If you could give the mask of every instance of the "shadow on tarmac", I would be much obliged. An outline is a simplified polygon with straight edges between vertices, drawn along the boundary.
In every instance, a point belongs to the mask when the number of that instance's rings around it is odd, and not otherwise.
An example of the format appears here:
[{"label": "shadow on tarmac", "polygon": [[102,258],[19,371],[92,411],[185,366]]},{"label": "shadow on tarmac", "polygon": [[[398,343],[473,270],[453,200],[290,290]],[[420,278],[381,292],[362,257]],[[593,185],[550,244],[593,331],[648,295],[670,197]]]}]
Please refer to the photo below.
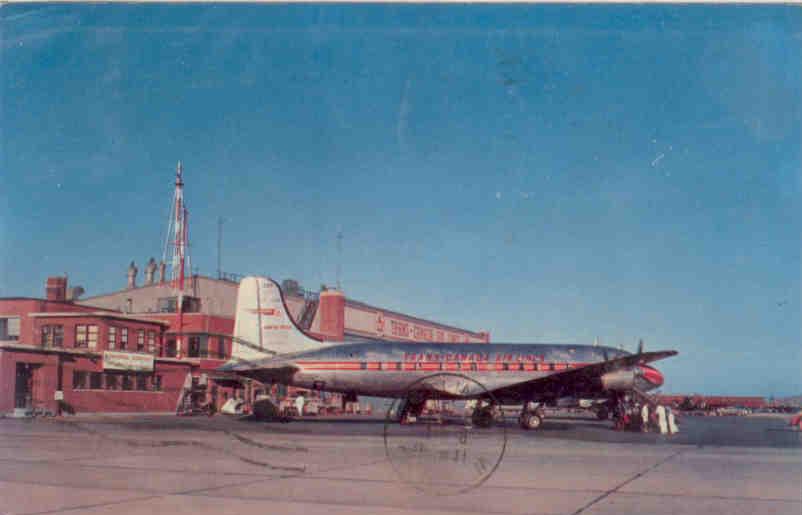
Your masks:
[{"label": "shadow on tarmac", "polygon": [[[680,433],[672,436],[656,434],[613,430],[611,422],[586,418],[553,416],[546,418],[540,429],[533,431],[522,430],[513,416],[506,418],[505,423],[508,439],[553,439],[607,443],[636,444],[680,444],[702,446],[720,446],[798,448],[802,447],[802,432],[790,429],[786,418],[750,417],[705,417],[685,416],[680,419]],[[178,417],[166,415],[86,416],[67,417],[63,420],[3,420],[3,425],[24,425],[33,424],[47,431],[60,432],[74,430],[72,421],[89,427],[98,426],[117,427],[132,431],[157,431],[180,430],[206,432],[228,432],[329,435],[350,437],[369,436],[382,437],[386,420],[380,415],[368,416],[362,415],[309,417],[268,421],[251,416],[239,417],[219,414],[215,416]],[[426,430],[426,421],[397,429],[410,435]],[[464,419],[455,418],[450,423],[464,424]]]},{"label": "shadow on tarmac", "polygon": [[[636,444],[679,444],[705,446],[797,447],[802,447],[802,432],[787,430],[787,421],[779,418],[737,417],[685,417],[681,419],[680,434],[668,435],[613,430],[611,422],[592,419],[554,416],[546,418],[541,428],[535,431],[527,431],[520,428],[514,418],[505,418],[505,425],[509,436],[516,438],[549,438],[581,441]],[[384,418],[376,417],[355,416],[346,418],[306,417],[286,423],[240,418],[241,423],[260,425],[269,431],[277,431],[283,433],[304,433],[354,435],[381,435],[385,422]],[[428,420],[404,427],[404,431],[413,434],[417,431],[424,431]],[[449,422],[460,424],[459,418]]]}]

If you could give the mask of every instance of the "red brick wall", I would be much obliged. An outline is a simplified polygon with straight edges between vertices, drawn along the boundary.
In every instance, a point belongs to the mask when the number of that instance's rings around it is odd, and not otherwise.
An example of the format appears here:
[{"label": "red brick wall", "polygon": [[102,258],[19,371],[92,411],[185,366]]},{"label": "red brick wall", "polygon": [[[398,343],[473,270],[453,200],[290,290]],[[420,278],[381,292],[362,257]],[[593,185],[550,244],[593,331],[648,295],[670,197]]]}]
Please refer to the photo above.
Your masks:
[{"label": "red brick wall", "polygon": [[[234,327],[234,319],[209,315],[201,313],[186,313],[183,315],[182,328],[182,333],[205,333],[215,335],[224,335],[229,336],[233,335]],[[167,331],[172,332],[178,332],[178,315],[175,313],[160,313],[158,314],[152,314],[140,315],[141,317],[169,323],[170,325]],[[188,353],[188,340],[185,336],[182,340],[181,356],[186,356]],[[231,339],[226,337],[225,344],[226,357],[231,355]]]},{"label": "red brick wall", "polygon": [[324,291],[320,293],[319,316],[320,314],[320,332],[324,334],[326,338],[336,341],[342,341],[344,337],[345,323],[345,297],[341,291]]},{"label": "red brick wall", "polygon": [[14,404],[16,369],[16,363],[20,362],[41,365],[33,371],[32,384],[32,394],[34,406],[56,411],[56,402],[53,397],[57,387],[58,356],[53,354],[0,350],[0,412],[9,412],[14,410]]},{"label": "red brick wall", "polygon": [[33,328],[33,319],[27,315],[32,312],[69,312],[86,311],[95,310],[86,307],[64,302],[51,302],[43,300],[33,299],[0,299],[0,315],[7,316],[20,316],[20,341],[28,343],[31,337]]},{"label": "red brick wall", "polygon": [[99,351],[108,350],[108,328],[112,326],[117,327],[117,342],[114,350],[120,350],[121,341],[120,328],[128,328],[128,341],[126,351],[137,352],[137,330],[145,330],[145,347],[144,352],[148,352],[148,331],[154,331],[156,342],[156,355],[160,355],[162,327],[156,324],[119,319],[112,319],[96,316],[86,316],[84,317],[57,317],[33,318],[27,335],[21,331],[20,342],[32,345],[41,345],[41,327],[47,325],[62,325],[64,332],[63,348],[75,348],[75,329],[77,325],[97,325],[99,333],[97,346],[92,350]]},{"label": "red brick wall", "polygon": [[64,365],[64,399],[66,404],[77,413],[116,412],[175,412],[179,396],[187,374],[191,369],[190,364],[180,364],[156,361],[154,373],[162,376],[162,392],[148,391],[94,390],[89,389],[73,390],[72,386],[73,371],[102,372],[102,360],[93,361],[82,357]]},{"label": "red brick wall", "polygon": [[[156,362],[154,373],[162,376],[162,392],[144,391],[94,390],[87,389],[73,390],[73,372],[76,370],[88,372],[103,372],[102,359],[79,356],[61,355],[63,375],[62,380],[62,390],[64,394],[64,402],[68,410],[77,413],[112,412],[174,412],[187,374],[192,369],[188,363],[178,363]],[[14,410],[16,363],[31,363],[41,365],[33,371],[32,391],[33,405],[56,412],[58,407],[54,392],[58,389],[58,372],[59,354],[1,350],[0,355],[0,412],[9,412]]]}]

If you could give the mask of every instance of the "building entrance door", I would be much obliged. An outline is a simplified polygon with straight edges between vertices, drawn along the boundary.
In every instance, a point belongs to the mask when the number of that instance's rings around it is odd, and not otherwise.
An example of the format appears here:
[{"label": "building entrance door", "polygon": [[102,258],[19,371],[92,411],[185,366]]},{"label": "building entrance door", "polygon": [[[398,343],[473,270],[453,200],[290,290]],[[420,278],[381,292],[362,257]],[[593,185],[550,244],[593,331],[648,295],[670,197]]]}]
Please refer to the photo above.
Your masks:
[{"label": "building entrance door", "polygon": [[25,363],[16,363],[15,391],[15,408],[28,409],[32,409],[33,371],[33,365]]}]

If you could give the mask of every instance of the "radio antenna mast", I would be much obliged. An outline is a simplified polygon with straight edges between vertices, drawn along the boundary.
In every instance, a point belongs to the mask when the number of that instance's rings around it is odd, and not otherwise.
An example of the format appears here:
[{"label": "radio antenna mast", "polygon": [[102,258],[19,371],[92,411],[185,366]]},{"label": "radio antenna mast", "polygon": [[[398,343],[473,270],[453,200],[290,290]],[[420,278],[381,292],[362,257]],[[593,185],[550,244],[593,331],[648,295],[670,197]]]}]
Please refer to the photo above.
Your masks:
[{"label": "radio antenna mast", "polygon": [[[188,213],[183,196],[183,166],[179,160],[176,168],[175,185],[171,212],[169,220],[164,252],[164,261],[169,268],[169,278],[173,292],[176,297],[176,310],[178,314],[178,335],[176,340],[177,348],[181,350],[181,337],[183,330],[183,309],[184,281],[186,273],[188,257]],[[171,234],[173,241],[169,240]]]},{"label": "radio antenna mast", "polygon": [[337,290],[341,291],[341,272],[342,250],[342,241],[343,237],[342,226],[338,224],[337,229],[337,257],[336,280],[336,284]]}]

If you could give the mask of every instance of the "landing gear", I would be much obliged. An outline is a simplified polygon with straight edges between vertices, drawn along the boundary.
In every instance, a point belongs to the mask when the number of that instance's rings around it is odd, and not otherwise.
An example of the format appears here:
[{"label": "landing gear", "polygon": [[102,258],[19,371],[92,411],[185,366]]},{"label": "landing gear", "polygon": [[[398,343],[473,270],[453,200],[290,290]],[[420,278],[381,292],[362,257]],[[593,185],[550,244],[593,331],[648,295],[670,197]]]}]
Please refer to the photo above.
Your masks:
[{"label": "landing gear", "polygon": [[491,427],[494,421],[493,407],[490,404],[485,406],[480,406],[475,409],[472,414],[472,422],[474,426],[482,428],[486,428]]},{"label": "landing gear", "polygon": [[600,406],[596,411],[596,415],[598,419],[603,421],[609,419],[610,415],[609,409],[605,406]]},{"label": "landing gear", "polygon": [[544,418],[544,414],[541,407],[538,403],[530,402],[526,402],[523,407],[519,419],[519,424],[522,429],[529,430],[535,430],[540,428]]},{"label": "landing gear", "polygon": [[520,417],[519,422],[522,428],[528,430],[532,430],[539,429],[542,424],[542,417],[535,413],[523,413]]},{"label": "landing gear", "polygon": [[399,422],[402,424],[411,424],[416,422],[423,410],[426,402],[426,397],[415,394],[411,394],[409,398],[402,401],[399,413]]}]

